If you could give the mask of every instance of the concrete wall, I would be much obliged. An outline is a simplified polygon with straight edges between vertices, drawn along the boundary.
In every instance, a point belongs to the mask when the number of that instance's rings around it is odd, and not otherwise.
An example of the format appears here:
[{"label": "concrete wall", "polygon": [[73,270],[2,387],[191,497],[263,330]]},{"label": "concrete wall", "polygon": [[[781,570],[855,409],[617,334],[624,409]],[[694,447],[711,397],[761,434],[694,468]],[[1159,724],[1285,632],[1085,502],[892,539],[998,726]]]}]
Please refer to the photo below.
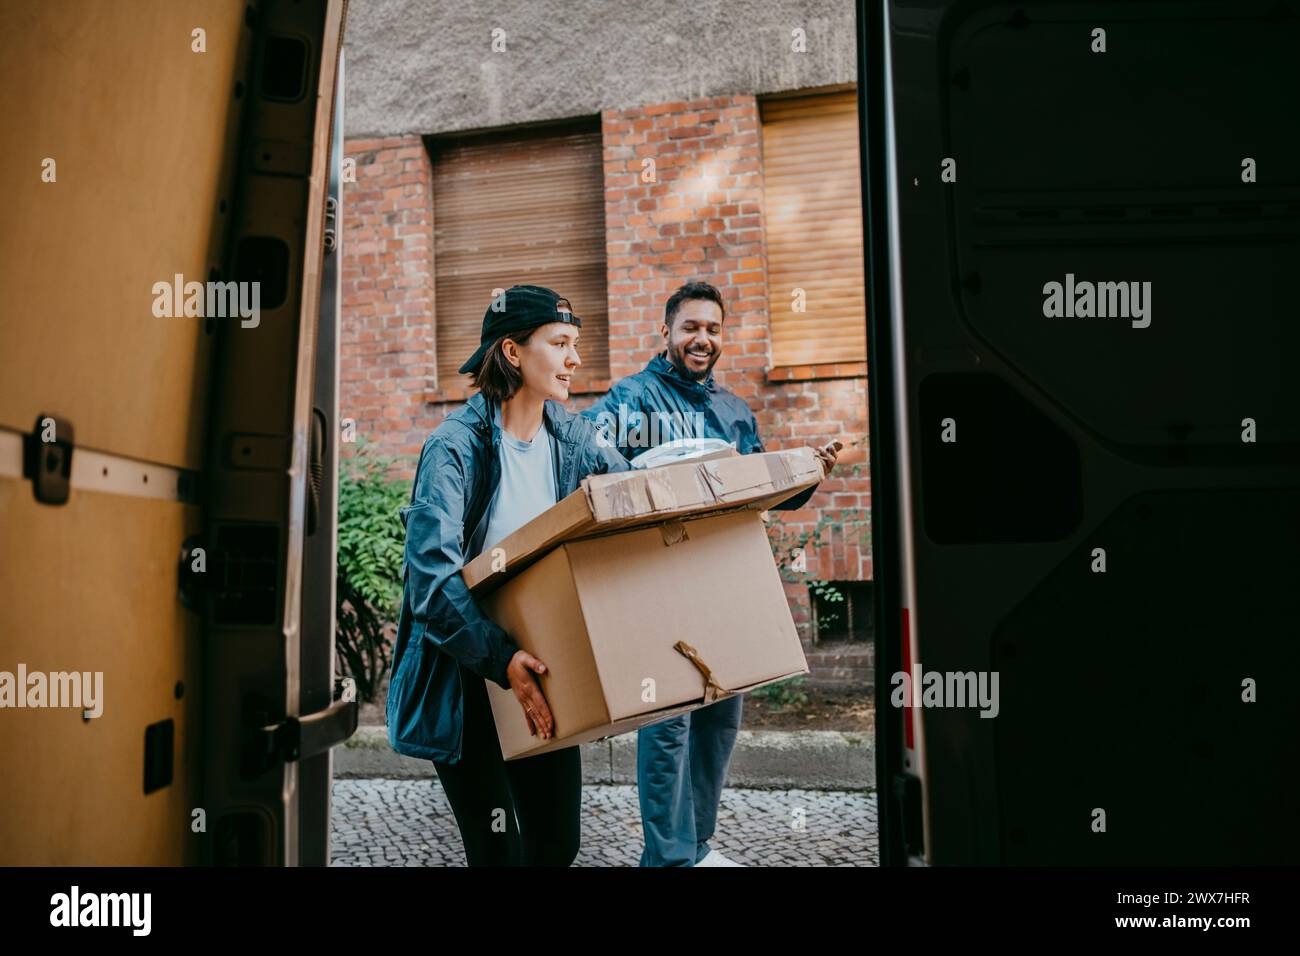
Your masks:
[{"label": "concrete wall", "polygon": [[[635,0],[501,0],[489,3],[454,0],[370,0],[351,4],[345,33],[348,137],[433,133],[525,124],[658,103],[738,94],[760,94],[854,82],[856,78],[855,12],[852,0]],[[803,30],[806,52],[792,51],[795,29]],[[493,51],[493,30],[504,31],[505,52]]]}]

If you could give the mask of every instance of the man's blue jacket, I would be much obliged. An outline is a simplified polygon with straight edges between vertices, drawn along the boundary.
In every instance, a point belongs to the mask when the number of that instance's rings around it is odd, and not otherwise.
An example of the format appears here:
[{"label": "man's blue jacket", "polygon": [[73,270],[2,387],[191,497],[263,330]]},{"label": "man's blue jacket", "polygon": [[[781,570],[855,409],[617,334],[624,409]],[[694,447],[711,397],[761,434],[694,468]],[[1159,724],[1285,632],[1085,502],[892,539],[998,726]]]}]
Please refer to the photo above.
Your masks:
[{"label": "man's blue jacket", "polygon": [[[597,424],[609,426],[608,438],[629,461],[657,444],[684,437],[709,437],[734,442],[739,453],[746,454],[764,451],[753,412],[742,399],[717,384],[711,372],[703,381],[694,381],[680,374],[662,352],[653,358],[642,371],[621,380],[604,396],[581,415]],[[816,485],[775,506],[776,510],[797,510],[814,495]],[[662,413],[657,427],[651,424],[651,413]]]},{"label": "man's blue jacket", "polygon": [[[409,505],[400,510],[406,530],[403,598],[393,656],[387,707],[388,740],[395,751],[408,756],[456,763],[461,758],[463,702],[460,667],[508,688],[507,665],[519,648],[505,631],[483,615],[460,575],[466,556],[479,550],[486,527],[488,506],[500,482],[500,431],[495,422],[496,404],[477,392],[465,405],[450,413],[423,444]],[[561,499],[574,491],[586,475],[626,470],[629,463],[614,449],[598,443],[595,426],[550,400],[544,405],[544,424],[554,440],[556,488]]]}]

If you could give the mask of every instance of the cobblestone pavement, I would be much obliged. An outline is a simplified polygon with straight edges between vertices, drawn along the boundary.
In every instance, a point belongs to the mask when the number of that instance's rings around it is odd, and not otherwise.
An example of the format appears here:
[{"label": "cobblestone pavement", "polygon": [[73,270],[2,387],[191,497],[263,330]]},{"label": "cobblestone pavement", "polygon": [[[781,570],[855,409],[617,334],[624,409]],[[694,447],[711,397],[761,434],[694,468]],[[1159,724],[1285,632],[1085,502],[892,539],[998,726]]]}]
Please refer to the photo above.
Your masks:
[{"label": "cobblestone pavement", "polygon": [[[877,805],[875,793],[791,790],[781,791],[730,789],[724,791],[713,847],[738,862],[756,866],[878,866]],[[336,779],[333,786],[332,837],[333,866],[464,866],[461,840],[446,797],[435,779]],[[575,866],[636,866],[641,849],[641,825],[634,786],[590,786],[584,787],[582,846]]]}]

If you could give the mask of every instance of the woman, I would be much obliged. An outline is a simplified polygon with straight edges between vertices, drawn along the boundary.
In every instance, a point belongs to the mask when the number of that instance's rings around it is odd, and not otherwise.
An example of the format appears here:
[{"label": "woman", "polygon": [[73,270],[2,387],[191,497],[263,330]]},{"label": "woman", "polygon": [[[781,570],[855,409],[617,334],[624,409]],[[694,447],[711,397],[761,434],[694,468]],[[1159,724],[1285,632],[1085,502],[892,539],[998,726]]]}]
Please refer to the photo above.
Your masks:
[{"label": "woman", "polygon": [[482,614],[459,574],[464,564],[575,490],[587,474],[624,470],[630,466],[617,450],[599,442],[594,424],[564,411],[572,376],[581,363],[576,350],[580,322],[564,299],[550,289],[524,285],[509,288],[485,313],[480,347],[459,371],[471,374],[478,393],[447,417],[424,443],[409,505],[401,510],[406,532],[404,591],[387,706],[390,743],[399,753],[432,760],[462,833],[468,865],[570,865],[578,851],[581,772],[577,746],[509,762],[502,759],[484,679],[513,691],[531,732],[548,740],[555,725],[535,675],[547,672],[545,664],[519,648],[508,634]]}]

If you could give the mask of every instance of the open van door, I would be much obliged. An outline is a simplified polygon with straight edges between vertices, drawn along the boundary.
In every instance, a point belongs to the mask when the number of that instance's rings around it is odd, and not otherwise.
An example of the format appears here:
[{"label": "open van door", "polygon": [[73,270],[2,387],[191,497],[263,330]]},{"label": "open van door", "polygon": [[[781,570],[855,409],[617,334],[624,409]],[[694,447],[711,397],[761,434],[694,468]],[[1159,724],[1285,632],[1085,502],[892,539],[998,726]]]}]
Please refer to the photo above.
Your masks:
[{"label": "open van door", "polygon": [[0,12],[0,72],[7,95],[0,172],[7,189],[5,227],[0,233],[0,671],[13,675],[0,720],[0,864],[324,864],[328,854],[329,750],[356,729],[357,704],[337,696],[333,681],[334,495],[337,426],[335,298],[320,298],[338,196],[330,197],[344,3],[340,0],[61,2],[19,0]]},{"label": "open van door", "polygon": [[884,864],[1233,865],[1300,862],[1300,374],[1294,281],[1300,261],[1299,3],[1273,0],[1195,3],[995,3],[859,0],[861,115],[869,242],[873,520],[880,634],[877,658],[881,845]]}]

